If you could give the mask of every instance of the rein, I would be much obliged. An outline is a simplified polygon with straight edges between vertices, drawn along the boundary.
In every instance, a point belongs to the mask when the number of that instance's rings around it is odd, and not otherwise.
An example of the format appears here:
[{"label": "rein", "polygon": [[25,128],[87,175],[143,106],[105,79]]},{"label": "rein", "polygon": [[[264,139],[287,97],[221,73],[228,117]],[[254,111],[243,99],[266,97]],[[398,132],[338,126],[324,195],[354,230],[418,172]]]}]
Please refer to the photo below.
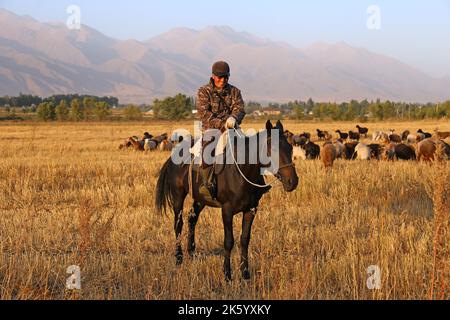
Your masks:
[{"label": "rein", "polygon": [[[231,140],[228,136],[228,143],[232,157],[233,161],[241,176],[247,183],[258,188],[266,188],[272,186],[278,179],[279,178],[274,179],[274,180],[267,184],[261,185],[253,182],[248,179],[242,171],[238,163],[237,162],[235,157],[233,148],[232,147]],[[295,164],[292,162],[288,164],[277,169],[279,170],[287,167],[291,167],[291,166],[295,168]],[[237,135],[241,138],[243,138],[242,137],[236,129],[233,129]],[[275,176],[274,172],[269,172],[272,174]]]}]

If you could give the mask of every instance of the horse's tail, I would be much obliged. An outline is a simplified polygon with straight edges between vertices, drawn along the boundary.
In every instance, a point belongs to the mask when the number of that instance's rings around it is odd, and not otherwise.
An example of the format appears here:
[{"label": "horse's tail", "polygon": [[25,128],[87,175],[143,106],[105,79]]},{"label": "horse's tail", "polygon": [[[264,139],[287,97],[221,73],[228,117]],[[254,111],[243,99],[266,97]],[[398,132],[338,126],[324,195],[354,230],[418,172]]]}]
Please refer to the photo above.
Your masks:
[{"label": "horse's tail", "polygon": [[167,162],[163,166],[160,172],[159,178],[157,183],[156,190],[155,207],[157,211],[161,212],[166,213],[166,209],[168,205],[171,206],[172,202],[172,191],[168,175],[172,166],[172,160],[170,157]]}]

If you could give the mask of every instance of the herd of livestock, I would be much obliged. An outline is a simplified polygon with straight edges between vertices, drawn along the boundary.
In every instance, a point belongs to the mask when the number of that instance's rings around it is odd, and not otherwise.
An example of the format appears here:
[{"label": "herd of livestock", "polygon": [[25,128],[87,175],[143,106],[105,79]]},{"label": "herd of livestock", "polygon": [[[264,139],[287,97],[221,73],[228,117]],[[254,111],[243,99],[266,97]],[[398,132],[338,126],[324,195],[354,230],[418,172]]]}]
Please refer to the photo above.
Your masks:
[{"label": "herd of livestock", "polygon": [[172,151],[175,142],[170,139],[167,133],[160,135],[155,137],[147,132],[145,132],[143,137],[140,139],[136,136],[130,137],[125,140],[119,147],[119,149],[126,149],[130,148],[136,151],[157,151],[155,150],[164,151]]},{"label": "herd of livestock", "polygon": [[[371,134],[372,140],[369,144],[361,142],[362,139],[369,140],[369,129],[357,126],[355,131],[343,132],[339,130],[335,131],[334,140],[332,133],[318,129],[313,143],[313,134],[306,132],[297,135],[287,130],[284,133],[288,141],[293,147],[293,160],[321,159],[326,167],[331,167],[336,159],[358,160],[400,160],[433,161],[439,159],[450,159],[450,132],[442,132],[437,129],[431,134],[420,129],[415,132],[405,131],[398,135],[393,129],[388,132],[376,131]],[[171,151],[176,144],[180,142],[181,137],[176,140],[165,133],[156,137],[146,132],[141,139],[137,136],[129,137],[120,145],[120,149],[133,149],[137,151]],[[322,147],[317,143],[323,142]]]},{"label": "herd of livestock", "polygon": [[441,132],[436,129],[433,135],[420,129],[413,133],[407,130],[400,134],[395,133],[395,129],[388,132],[376,131],[372,133],[372,141],[368,143],[359,142],[363,138],[369,138],[369,129],[358,126],[355,127],[359,130],[344,132],[336,130],[336,140],[332,142],[333,136],[331,133],[317,129],[317,139],[324,142],[322,148],[317,144],[311,141],[311,134],[306,132],[298,135],[296,135],[289,131],[285,131],[284,133],[289,142],[293,145],[294,149],[293,155],[294,159],[321,159],[325,167],[331,167],[336,159],[340,158],[350,160],[369,160],[373,159],[380,160],[400,160],[433,161],[439,159],[450,159],[450,132]]}]

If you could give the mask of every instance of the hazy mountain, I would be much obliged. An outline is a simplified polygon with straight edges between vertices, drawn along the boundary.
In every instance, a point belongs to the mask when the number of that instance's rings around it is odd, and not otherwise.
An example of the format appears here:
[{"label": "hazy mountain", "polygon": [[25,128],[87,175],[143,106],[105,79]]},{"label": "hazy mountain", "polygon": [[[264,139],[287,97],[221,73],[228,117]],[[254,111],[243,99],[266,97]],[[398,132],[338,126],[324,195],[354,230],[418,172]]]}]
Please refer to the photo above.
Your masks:
[{"label": "hazy mountain", "polygon": [[45,96],[58,93],[75,93],[117,96],[123,102],[149,103],[155,98],[175,94],[179,92],[194,95],[199,86],[208,82],[211,64],[220,58],[229,61],[232,67],[232,83],[241,88],[246,100],[272,100],[281,101],[312,98],[323,101],[340,101],[352,99],[385,99],[423,102],[450,99],[450,78],[436,79],[394,59],[343,43],[333,44],[318,43],[303,49],[295,48],[285,43],[262,39],[245,32],[237,32],[228,27],[208,27],[200,31],[184,28],[177,28],[144,42],[133,40],[121,41],[110,38],[93,29],[83,25],[80,31],[70,31],[61,23],[41,23],[27,16],[19,16],[0,8],[0,95],[13,95],[23,92]]}]

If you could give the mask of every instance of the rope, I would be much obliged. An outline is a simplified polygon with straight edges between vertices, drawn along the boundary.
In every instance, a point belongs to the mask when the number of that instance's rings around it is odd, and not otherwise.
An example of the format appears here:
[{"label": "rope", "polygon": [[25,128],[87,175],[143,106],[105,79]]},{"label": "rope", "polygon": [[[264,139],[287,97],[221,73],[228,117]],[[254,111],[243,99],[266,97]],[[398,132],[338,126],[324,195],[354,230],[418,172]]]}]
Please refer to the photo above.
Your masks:
[{"label": "rope", "polygon": [[[257,184],[249,180],[241,170],[236,160],[229,135],[228,136],[228,143],[232,157],[234,163],[240,174],[245,181],[251,185],[256,187],[259,188],[266,188],[272,186],[277,179],[276,179],[269,183],[264,185]],[[292,163],[289,164],[278,169],[280,169],[295,165]],[[239,137],[243,138],[242,137],[236,129],[233,129]]]}]

